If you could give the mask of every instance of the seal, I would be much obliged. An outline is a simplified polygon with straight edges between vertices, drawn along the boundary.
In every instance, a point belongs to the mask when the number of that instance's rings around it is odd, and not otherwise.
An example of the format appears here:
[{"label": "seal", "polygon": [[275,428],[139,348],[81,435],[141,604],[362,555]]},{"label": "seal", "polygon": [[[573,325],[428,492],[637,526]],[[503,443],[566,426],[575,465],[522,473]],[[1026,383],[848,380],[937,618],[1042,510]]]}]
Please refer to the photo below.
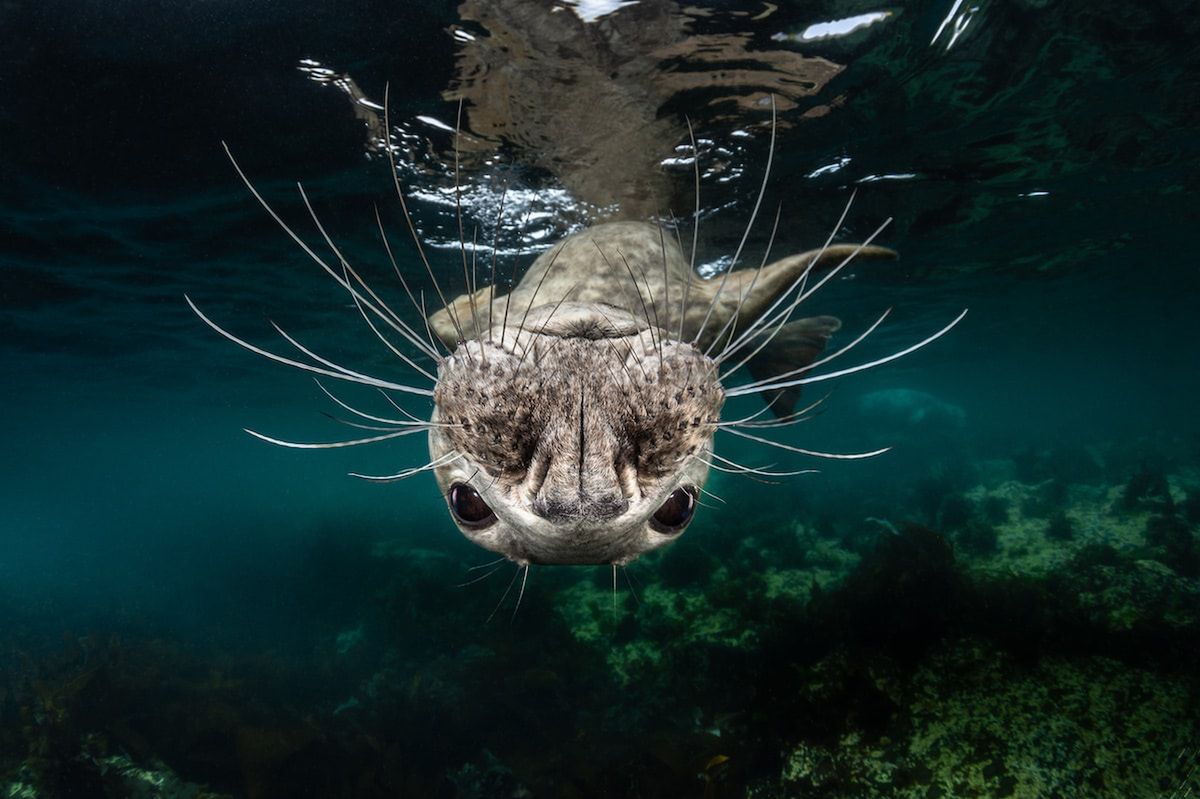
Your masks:
[{"label": "seal", "polygon": [[[614,221],[574,234],[537,258],[511,293],[497,297],[492,286],[458,298],[429,318],[432,331],[453,351],[441,364],[434,395],[436,427],[430,433],[431,462],[456,524],[470,540],[519,563],[626,563],[677,538],[691,521],[715,454],[712,447],[725,397],[720,371],[748,355],[753,370],[785,380],[811,367],[841,322],[827,315],[778,323],[766,334],[757,323],[801,278],[852,256],[890,258],[895,253],[882,247],[839,245],[788,257],[758,269],[738,270],[716,279],[698,279],[675,239],[653,224]],[[793,413],[795,393],[777,397],[772,408],[785,419]]]},{"label": "seal", "polygon": [[[194,312],[218,333],[260,356],[325,377],[380,389],[406,418],[385,417],[356,408],[322,387],[339,406],[371,424],[351,423],[378,434],[337,442],[292,442],[247,430],[270,444],[307,449],[358,446],[427,431],[431,461],[390,475],[353,475],[374,482],[392,482],[433,470],[455,524],[469,540],[518,564],[623,564],[677,539],[693,520],[710,469],[776,476],[803,472],[770,472],[739,464],[716,453],[712,439],[718,431],[810,456],[843,459],[875,457],[887,449],[841,455],[804,449],[762,437],[757,429],[799,423],[814,406],[793,410],[801,386],[872,368],[907,355],[946,335],[966,314],[908,348],[869,362],[815,375],[812,370],[848,352],[880,326],[887,312],[845,346],[825,356],[824,349],[842,323],[830,315],[792,319],[797,308],[857,257],[894,258],[894,251],[870,244],[882,227],[862,244],[830,244],[755,268],[730,270],[704,280],[684,257],[681,246],[659,226],[642,222],[606,222],[572,235],[538,256],[509,294],[499,294],[495,284],[463,294],[425,318],[425,335],[388,306],[349,263],[312,214],[338,266],[321,257],[277,215],[234,161],[234,166],[254,196],[301,248],[347,292],[371,329],[403,363],[433,383],[432,389],[385,380],[339,365],[275,328],[307,361],[280,355],[244,340],[215,323],[187,298]],[[760,413],[737,421],[720,418],[726,397],[765,394],[771,401]],[[403,410],[390,393],[431,397],[435,407],[427,423]],[[753,380],[734,387],[727,384],[745,366]],[[396,272],[415,309],[423,308],[398,268]],[[777,419],[755,421],[768,407]],[[424,357],[435,363],[432,372],[415,359]],[[400,343],[383,334],[381,327],[401,336]]]},{"label": "seal", "polygon": [[[385,380],[336,364],[276,327],[300,356],[282,356],[231,334],[188,303],[216,332],[262,356],[320,376],[380,389],[400,414],[365,411],[323,389],[370,436],[334,442],[292,442],[249,431],[268,442],[301,449],[356,446],[427,432],[431,460],[392,474],[354,476],[389,483],[432,470],[455,524],[468,539],[527,569],[532,564],[622,564],[678,539],[695,517],[710,469],[769,476],[803,473],[767,471],[736,463],[715,451],[718,431],[799,454],[827,458],[868,458],[886,450],[844,454],[812,451],[769,439],[764,432],[802,421],[814,406],[797,409],[801,387],[887,363],[927,345],[952,329],[965,313],[923,340],[886,357],[834,371],[814,372],[852,349],[882,324],[888,313],[835,352],[824,352],[842,323],[831,315],[798,316],[798,308],[856,258],[893,259],[895,252],[873,244],[883,225],[861,244],[833,244],[850,204],[821,248],[737,269],[763,197],[774,153],[778,93],[785,104],[813,95],[841,69],[835,64],[782,51],[754,54],[761,67],[747,71],[749,35],[695,34],[689,14],[666,0],[623,6],[598,21],[564,14],[548,0],[517,0],[496,4],[465,0],[461,15],[486,29],[487,37],[457,28],[460,74],[448,98],[460,101],[452,162],[464,291],[450,300],[438,284],[400,186],[386,89],[382,105],[370,100],[350,76],[304,61],[303,71],[344,91],[368,130],[368,154],[386,153],[400,204],[436,297],[431,314],[398,265],[379,222],[388,257],[420,322],[392,310],[344,257],[301,194],[330,255],[319,255],[277,215],[234,161],[234,167],[255,197],[296,243],[347,292],[371,330],[424,385]],[[664,145],[674,153],[682,125],[662,108],[699,81],[715,87],[737,86],[741,109],[770,108],[771,136],[762,188],[729,268],[707,279],[696,272],[696,229],[688,258],[674,232],[644,220],[671,203],[671,183],[661,169]],[[527,161],[548,171],[592,212],[587,225],[539,255],[506,294],[499,289],[493,266],[490,284],[479,289],[463,223],[459,177],[461,120],[468,105],[475,134],[464,134],[465,152],[484,152],[500,141],[514,142]],[[726,398],[762,394],[767,406],[745,419],[722,419]],[[434,411],[423,420],[395,401],[402,396],[429,397]],[[688,120],[696,212],[699,221],[700,150]],[[706,59],[703,72],[676,69],[679,58]],[[760,81],[768,91],[746,88]]]}]

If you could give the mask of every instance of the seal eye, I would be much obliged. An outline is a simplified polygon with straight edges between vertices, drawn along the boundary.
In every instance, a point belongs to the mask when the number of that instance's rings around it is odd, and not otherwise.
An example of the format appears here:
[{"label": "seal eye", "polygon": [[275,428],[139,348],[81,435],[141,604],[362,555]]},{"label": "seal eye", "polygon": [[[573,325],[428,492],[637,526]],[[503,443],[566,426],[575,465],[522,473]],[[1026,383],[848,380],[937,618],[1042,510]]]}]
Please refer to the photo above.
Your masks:
[{"label": "seal eye", "polygon": [[448,496],[450,508],[455,519],[465,527],[478,529],[488,526],[497,519],[494,513],[475,489],[464,483],[455,483],[451,488]]},{"label": "seal eye", "polygon": [[675,534],[681,532],[693,517],[696,505],[696,490],[693,486],[679,487],[674,491],[652,517],[651,522],[652,527],[657,531],[664,534]]}]

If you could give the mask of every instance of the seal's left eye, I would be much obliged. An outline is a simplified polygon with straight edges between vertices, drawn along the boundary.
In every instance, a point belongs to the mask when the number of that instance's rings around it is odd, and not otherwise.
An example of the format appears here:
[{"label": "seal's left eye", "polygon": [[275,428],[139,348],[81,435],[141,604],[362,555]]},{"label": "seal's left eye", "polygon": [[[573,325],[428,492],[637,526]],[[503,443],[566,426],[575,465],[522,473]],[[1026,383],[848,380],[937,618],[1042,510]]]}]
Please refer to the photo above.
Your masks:
[{"label": "seal's left eye", "polygon": [[451,510],[456,520],[465,527],[478,529],[489,526],[496,520],[495,514],[475,489],[466,483],[456,483],[451,487],[448,497]]},{"label": "seal's left eye", "polygon": [[694,515],[696,504],[696,488],[688,486],[676,489],[656,512],[651,519],[651,524],[654,529],[661,533],[670,535],[679,533],[690,521]]}]

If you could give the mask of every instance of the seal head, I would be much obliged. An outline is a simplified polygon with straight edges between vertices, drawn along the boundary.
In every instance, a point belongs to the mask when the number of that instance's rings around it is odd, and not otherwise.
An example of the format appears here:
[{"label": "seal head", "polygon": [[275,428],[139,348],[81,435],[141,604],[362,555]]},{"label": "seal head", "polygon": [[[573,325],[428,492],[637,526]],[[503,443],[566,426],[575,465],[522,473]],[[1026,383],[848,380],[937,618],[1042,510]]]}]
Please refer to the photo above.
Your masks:
[{"label": "seal head", "polygon": [[598,303],[565,303],[537,308],[517,331],[495,327],[489,336],[463,342],[440,366],[434,399],[436,408],[430,442],[436,476],[457,525],[467,538],[518,563],[559,564],[623,564],[678,537],[690,522],[705,478],[724,395],[714,362],[688,343],[670,340],[661,331],[641,325],[622,308]]}]

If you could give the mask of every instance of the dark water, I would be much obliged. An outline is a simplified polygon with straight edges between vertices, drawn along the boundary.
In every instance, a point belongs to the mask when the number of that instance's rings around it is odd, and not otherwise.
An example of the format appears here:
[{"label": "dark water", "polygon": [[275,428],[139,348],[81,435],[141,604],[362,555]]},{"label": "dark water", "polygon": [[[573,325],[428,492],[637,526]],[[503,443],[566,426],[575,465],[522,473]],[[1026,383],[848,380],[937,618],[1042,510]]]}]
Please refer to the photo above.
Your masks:
[{"label": "dark water", "polygon": [[[389,85],[391,123],[412,145],[400,169],[441,281],[462,288],[453,218],[445,202],[448,135],[418,117],[454,124],[455,4],[9,3],[0,8],[0,431],[0,796],[1174,797],[1196,792],[1200,739],[1200,451],[1195,190],[1200,179],[1200,23],[1188,3],[938,3],[877,8],[851,3],[746,6],[710,3],[701,33],[751,32],[750,50],[785,49],[846,66],[829,84],[784,111],[765,208],[782,207],[777,254],[818,246],[857,187],[843,240],[859,240],[893,216],[880,241],[902,253],[899,263],[861,265],[823,292],[818,305],[859,330],[890,305],[896,322],[860,353],[864,361],[907,345],[971,308],[954,333],[907,359],[840,381],[820,417],[774,436],[793,445],[838,451],[894,446],[875,461],[825,464],[718,436],[718,452],[745,463],[822,471],[771,485],[717,472],[707,486],[715,498],[678,544],[632,565],[613,593],[607,568],[536,568],[515,614],[508,567],[463,588],[491,558],[458,535],[430,476],[378,487],[345,476],[424,463],[422,440],[323,453],[274,449],[240,430],[325,441],[341,434],[330,403],[308,377],[254,358],[206,329],[182,300],[185,293],[238,334],[278,348],[267,319],[363,371],[404,379],[336,286],[277,229],[237,178],[220,142],[312,244],[320,244],[293,186],[300,179],[327,227],[374,282],[391,289],[371,210],[378,203],[405,272],[420,280],[384,158],[366,156],[364,128],[343,93],[298,68],[304,58],[351,77],[377,103]],[[665,119],[687,111],[723,173],[703,180],[702,261],[729,256],[749,215],[767,155],[766,112],[708,106],[717,90],[684,92],[657,111]],[[491,231],[487,189],[505,183],[545,199],[556,185],[515,145],[494,165],[471,161],[469,219]],[[803,41],[808,25],[886,9],[893,15],[847,37]],[[555,236],[587,216],[569,200],[526,232]],[[498,240],[501,264],[526,263],[513,211]],[[687,197],[690,167],[667,172]],[[770,226],[760,218],[750,244],[761,249]],[[739,399],[727,416],[762,407]]]}]

